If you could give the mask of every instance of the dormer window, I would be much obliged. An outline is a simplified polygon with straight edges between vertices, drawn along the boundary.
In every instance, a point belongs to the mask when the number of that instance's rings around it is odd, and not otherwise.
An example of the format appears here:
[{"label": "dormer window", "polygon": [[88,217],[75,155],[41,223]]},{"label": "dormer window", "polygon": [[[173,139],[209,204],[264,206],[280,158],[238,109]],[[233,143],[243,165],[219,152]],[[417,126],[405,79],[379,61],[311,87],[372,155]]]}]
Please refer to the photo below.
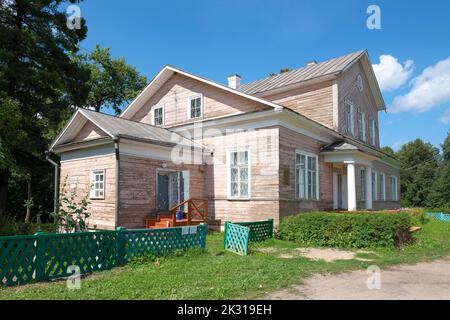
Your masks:
[{"label": "dormer window", "polygon": [[152,120],[154,126],[163,126],[164,124],[164,106],[158,106],[153,108],[153,116]]},{"label": "dormer window", "polygon": [[362,77],[359,73],[356,80],[356,85],[358,88],[361,93],[363,90],[363,82]]},{"label": "dormer window", "polygon": [[203,100],[201,95],[197,95],[199,96],[191,97],[189,100],[189,118],[191,119],[198,118],[202,116],[202,100]]}]

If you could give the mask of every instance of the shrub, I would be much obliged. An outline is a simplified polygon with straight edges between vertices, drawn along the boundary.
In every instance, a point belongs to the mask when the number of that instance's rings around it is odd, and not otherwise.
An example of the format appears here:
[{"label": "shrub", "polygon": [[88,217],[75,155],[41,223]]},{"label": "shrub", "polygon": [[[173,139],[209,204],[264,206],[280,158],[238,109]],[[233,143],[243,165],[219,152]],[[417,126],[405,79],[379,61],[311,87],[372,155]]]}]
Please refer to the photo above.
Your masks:
[{"label": "shrub", "polygon": [[48,233],[52,233],[56,232],[56,226],[52,224],[47,224],[27,223],[20,221],[16,220],[12,217],[8,216],[0,216],[0,236],[24,235],[28,235],[33,234],[39,231]]},{"label": "shrub", "polygon": [[409,230],[412,225],[412,221],[411,216],[406,213],[350,213],[346,214],[336,213],[315,212],[317,213],[305,213],[285,218],[281,222],[279,228],[278,237],[284,240],[293,241],[304,246],[335,247],[357,248],[372,247],[391,247],[413,242]]}]

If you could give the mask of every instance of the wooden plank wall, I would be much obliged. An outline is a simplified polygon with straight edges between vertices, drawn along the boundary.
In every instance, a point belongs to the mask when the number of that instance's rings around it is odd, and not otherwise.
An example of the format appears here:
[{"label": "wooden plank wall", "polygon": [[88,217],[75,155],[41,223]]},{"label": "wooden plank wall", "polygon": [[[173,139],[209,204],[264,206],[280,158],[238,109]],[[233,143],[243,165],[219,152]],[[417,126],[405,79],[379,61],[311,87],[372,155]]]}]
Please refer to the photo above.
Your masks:
[{"label": "wooden plank wall", "polygon": [[[320,149],[323,144],[319,141],[306,136],[283,127],[279,127],[280,137],[280,167],[279,171],[280,181],[280,216],[282,217],[304,211],[317,210],[325,210],[332,209],[333,204],[332,181],[332,173],[333,169],[332,164],[324,162],[323,156],[320,156]],[[319,200],[307,200],[297,199],[295,195],[295,152],[297,149],[319,155],[318,159],[319,165],[319,190],[320,196]]]},{"label": "wooden plank wall", "polygon": [[89,220],[89,227],[93,228],[95,225],[99,229],[114,229],[115,213],[115,155],[110,155],[93,158],[84,158],[76,160],[64,161],[61,162],[61,178],[60,191],[63,192],[64,183],[66,180],[66,190],[69,192],[76,189],[76,194],[75,201],[79,201],[90,191],[90,176],[91,170],[98,169],[104,169],[106,174],[105,183],[105,199],[91,199],[87,210],[92,214]]},{"label": "wooden plank wall", "polygon": [[151,108],[156,105],[160,105],[164,104],[165,112],[165,127],[190,123],[194,120],[188,118],[188,108],[189,98],[202,92],[204,105],[202,117],[195,120],[207,119],[233,115],[269,109],[270,107],[264,105],[217,88],[180,74],[176,74],[165,83],[161,88],[132,118],[132,120],[152,124]]},{"label": "wooden plank wall", "polygon": [[333,129],[333,98],[332,81],[326,81],[311,86],[295,89],[265,97],[265,98],[295,111],[328,127]]},{"label": "wooden plank wall", "polygon": [[[128,228],[143,228],[145,218],[148,218],[152,212],[156,211],[156,181],[157,169],[175,170],[177,171],[188,170],[190,173],[190,197],[205,198],[204,166],[200,165],[176,165],[169,161],[156,160],[147,158],[125,155],[120,155],[120,191],[119,196],[120,206],[119,225]],[[162,167],[165,162],[166,168]]]},{"label": "wooden plank wall", "polygon": [[[345,99],[349,98],[353,101],[354,109],[353,120],[354,118],[354,129],[355,137],[358,137],[357,122],[357,110],[360,109],[365,113],[366,118],[365,122],[366,126],[365,130],[366,132],[366,143],[369,144],[369,116],[375,119],[375,140],[376,146],[379,146],[378,117],[378,111],[366,78],[362,69],[360,61],[358,62],[343,73],[338,80],[338,99],[339,103],[338,114],[338,131],[344,133],[345,133]],[[363,81],[363,90],[361,93],[356,85],[356,81],[358,74],[361,74]]]}]

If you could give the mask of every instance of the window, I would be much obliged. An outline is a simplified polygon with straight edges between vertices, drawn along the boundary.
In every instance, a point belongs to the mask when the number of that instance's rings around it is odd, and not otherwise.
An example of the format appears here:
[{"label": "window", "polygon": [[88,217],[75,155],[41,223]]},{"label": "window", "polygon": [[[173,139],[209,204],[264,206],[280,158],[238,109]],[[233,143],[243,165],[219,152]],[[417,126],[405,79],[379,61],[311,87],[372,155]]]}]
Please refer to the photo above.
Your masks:
[{"label": "window", "polygon": [[358,137],[360,140],[365,141],[365,116],[364,112],[358,111],[357,123],[358,127]]},{"label": "window", "polygon": [[95,170],[91,171],[91,187],[90,198],[97,199],[104,199],[105,181],[105,170]]},{"label": "window", "polygon": [[350,99],[346,99],[345,102],[345,129],[346,133],[351,134],[353,135],[354,131],[353,130],[353,104],[351,100]]},{"label": "window", "polygon": [[360,200],[365,200],[366,196],[366,172],[365,168],[361,168],[360,171]]},{"label": "window", "polygon": [[369,122],[369,127],[370,143],[371,145],[375,145],[375,121],[372,117]]},{"label": "window", "polygon": [[189,119],[201,117],[202,115],[202,96],[195,96],[197,97],[190,98],[189,101]]},{"label": "window", "polygon": [[249,197],[249,151],[248,150],[244,151],[234,151],[230,152],[229,157],[229,197],[241,197],[245,198]]},{"label": "window", "polygon": [[398,184],[397,177],[395,176],[391,176],[391,200],[393,201],[397,201],[398,199]]},{"label": "window", "polygon": [[363,90],[363,82],[362,77],[359,73],[356,80],[356,84],[360,92],[364,91]]},{"label": "window", "polygon": [[311,199],[318,199],[318,159],[316,155],[312,155],[297,151],[295,158],[295,171],[296,193],[297,198],[313,200]]},{"label": "window", "polygon": [[153,125],[158,126],[160,126],[164,125],[164,106],[160,106],[158,107],[154,107],[153,110]]},{"label": "window", "polygon": [[372,200],[375,201],[377,200],[378,193],[377,190],[378,185],[377,182],[377,173],[376,171],[372,171],[372,182],[371,180],[372,186]]},{"label": "window", "polygon": [[386,200],[385,187],[385,177],[384,173],[380,173],[380,200],[384,201]]}]

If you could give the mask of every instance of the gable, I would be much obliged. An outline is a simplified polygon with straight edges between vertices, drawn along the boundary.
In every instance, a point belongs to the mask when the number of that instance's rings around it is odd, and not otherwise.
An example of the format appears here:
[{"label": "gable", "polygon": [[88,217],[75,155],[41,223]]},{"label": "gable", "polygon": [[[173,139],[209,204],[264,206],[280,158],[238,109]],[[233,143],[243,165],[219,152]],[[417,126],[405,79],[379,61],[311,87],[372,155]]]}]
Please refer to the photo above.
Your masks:
[{"label": "gable", "polygon": [[89,121],[87,121],[78,133],[79,134],[76,134],[72,140],[67,142],[77,142],[86,141],[100,138],[109,136],[105,133],[105,132]]},{"label": "gable", "polygon": [[271,109],[271,107],[263,104],[243,97],[202,82],[182,74],[176,73],[161,86],[155,94],[151,96],[135,114],[129,120],[152,124],[152,107],[157,106],[164,106],[164,114],[165,126],[171,126],[185,124],[193,121],[189,116],[189,102],[191,97],[201,96],[203,101],[202,119],[209,119]]}]

